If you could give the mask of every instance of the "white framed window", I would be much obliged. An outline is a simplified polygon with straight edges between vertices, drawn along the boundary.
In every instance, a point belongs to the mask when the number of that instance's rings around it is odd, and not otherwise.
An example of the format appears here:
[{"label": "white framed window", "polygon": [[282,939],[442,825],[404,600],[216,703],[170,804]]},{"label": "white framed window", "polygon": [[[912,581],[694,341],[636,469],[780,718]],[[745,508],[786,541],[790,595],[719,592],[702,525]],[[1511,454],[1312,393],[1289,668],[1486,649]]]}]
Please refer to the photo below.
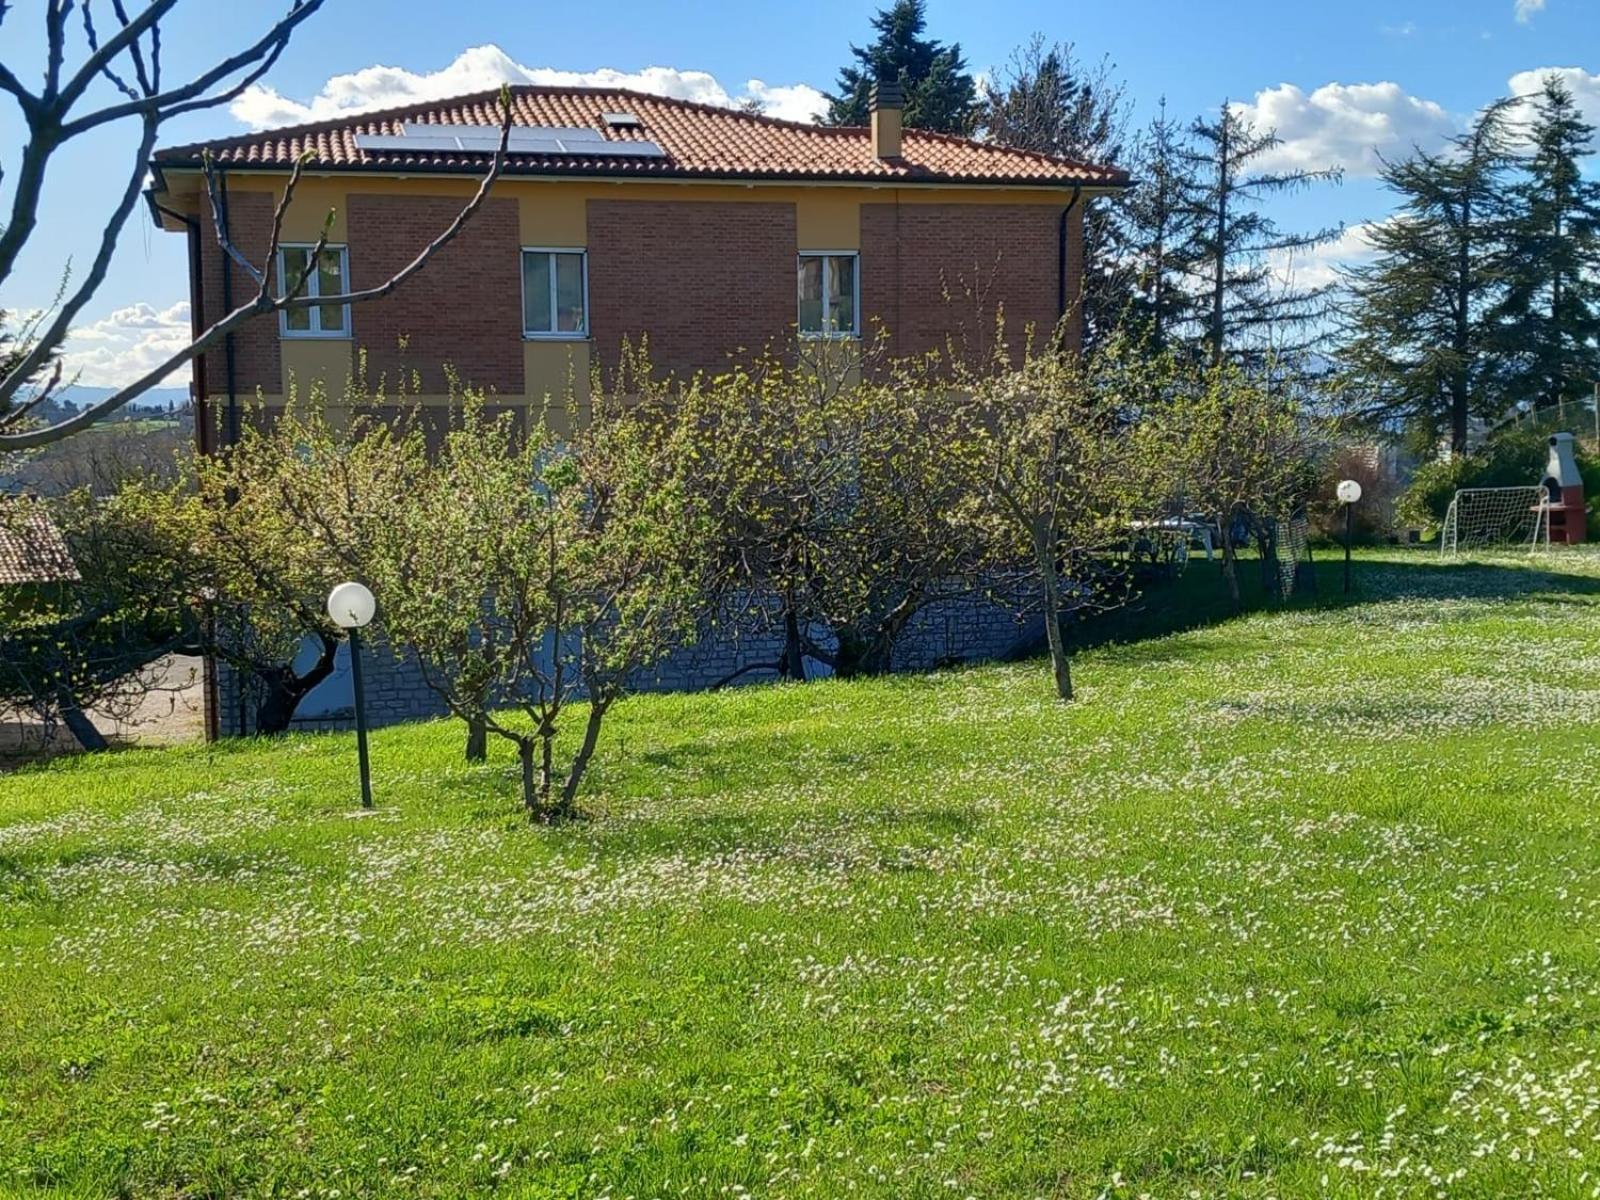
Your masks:
[{"label": "white framed window", "polygon": [[[307,274],[299,293],[301,297],[335,296],[349,291],[348,250],[345,245],[329,245],[324,247],[314,269],[308,269],[316,246],[308,244],[285,244],[277,252],[278,295],[285,295],[303,271]],[[280,334],[286,338],[347,338],[351,337],[349,305],[314,305],[280,310]]]},{"label": "white framed window", "polygon": [[859,254],[854,251],[809,251],[800,253],[798,260],[798,325],[801,335],[807,337],[853,337],[859,335]]},{"label": "white framed window", "polygon": [[588,336],[589,306],[586,250],[573,248],[525,247],[521,251],[523,323],[524,337],[538,339],[583,339]]}]

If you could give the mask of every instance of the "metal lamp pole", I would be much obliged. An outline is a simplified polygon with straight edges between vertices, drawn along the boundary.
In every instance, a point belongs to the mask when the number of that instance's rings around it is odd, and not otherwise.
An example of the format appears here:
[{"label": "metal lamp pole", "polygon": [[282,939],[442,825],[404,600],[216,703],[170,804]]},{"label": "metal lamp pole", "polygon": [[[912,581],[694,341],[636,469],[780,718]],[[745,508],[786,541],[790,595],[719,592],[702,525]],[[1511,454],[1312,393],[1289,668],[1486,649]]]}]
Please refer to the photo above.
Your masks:
[{"label": "metal lamp pole", "polygon": [[370,623],[375,613],[375,600],[369,589],[356,581],[339,584],[330,594],[327,605],[328,614],[335,624],[348,631],[350,646],[362,808],[367,810],[374,807],[371,790],[361,653],[360,629]]},{"label": "metal lamp pole", "polygon": [[1362,491],[1359,481],[1347,479],[1337,484],[1336,497],[1344,507],[1345,517],[1343,592],[1347,595],[1352,592],[1352,570],[1351,551],[1353,535],[1353,506],[1361,499]]}]

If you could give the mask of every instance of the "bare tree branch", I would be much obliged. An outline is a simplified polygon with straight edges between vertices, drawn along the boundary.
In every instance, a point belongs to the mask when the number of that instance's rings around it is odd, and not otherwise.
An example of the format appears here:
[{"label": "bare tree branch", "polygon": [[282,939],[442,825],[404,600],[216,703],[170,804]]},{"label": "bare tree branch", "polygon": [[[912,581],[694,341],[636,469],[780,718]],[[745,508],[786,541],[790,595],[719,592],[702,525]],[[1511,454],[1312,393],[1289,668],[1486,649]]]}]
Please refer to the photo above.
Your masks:
[{"label": "bare tree branch", "polygon": [[[269,286],[262,287],[255,297],[220,319],[189,344],[176,351],[137,380],[69,418],[50,426],[0,434],[0,451],[31,449],[58,441],[89,426],[122,407],[166,378],[171,372],[216,345],[250,319],[277,311],[358,303],[386,296],[422,268],[456,236],[483,204],[503,171],[513,116],[509,89],[502,89],[502,134],[489,169],[472,198],[457,214],[448,227],[424,247],[412,261],[385,282],[371,288],[330,296],[305,296],[300,294],[328,241],[327,222],[304,270],[282,297],[273,297]],[[230,242],[219,218],[219,238],[224,250],[237,258],[241,253]],[[253,278],[270,277],[270,263],[264,273],[251,268]],[[289,183],[296,183],[301,168],[298,163]]]},{"label": "bare tree branch", "polygon": [[[287,45],[296,28],[320,8],[325,0],[295,0],[290,12],[276,23],[269,32],[252,45],[197,76],[188,83],[164,92],[158,92],[137,100],[109,106],[63,125],[64,136],[72,137],[105,123],[149,111],[160,111],[163,119],[228,102],[274,63]],[[249,79],[218,95],[206,96],[206,92],[235,73],[261,61],[266,60]]]},{"label": "bare tree branch", "polygon": [[103,233],[96,255],[82,281],[70,297],[58,306],[53,321],[39,336],[28,352],[0,382],[0,407],[4,407],[26,381],[35,375],[66,338],[72,320],[103,283],[122,230],[137,202],[143,177],[143,168],[155,143],[158,126],[154,118],[146,117],[136,155],[136,169],[130,176],[122,197]]}]

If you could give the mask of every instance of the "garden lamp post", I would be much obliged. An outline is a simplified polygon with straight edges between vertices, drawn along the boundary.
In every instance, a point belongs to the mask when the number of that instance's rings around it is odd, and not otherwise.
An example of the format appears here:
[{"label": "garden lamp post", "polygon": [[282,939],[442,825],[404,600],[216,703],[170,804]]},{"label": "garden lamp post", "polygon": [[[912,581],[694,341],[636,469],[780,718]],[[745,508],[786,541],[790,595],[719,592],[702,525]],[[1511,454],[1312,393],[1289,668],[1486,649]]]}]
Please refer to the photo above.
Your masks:
[{"label": "garden lamp post", "polygon": [[375,600],[370,590],[360,582],[346,582],[336,586],[330,593],[327,603],[327,612],[334,624],[348,631],[350,647],[362,806],[365,810],[373,808],[370,780],[360,647],[360,629],[370,623],[375,613]]},{"label": "garden lamp post", "polygon": [[1353,527],[1353,507],[1361,499],[1362,491],[1360,483],[1352,479],[1346,479],[1337,484],[1336,493],[1338,501],[1344,506],[1345,518],[1344,561],[1344,593],[1348,595],[1351,591],[1351,550]]}]

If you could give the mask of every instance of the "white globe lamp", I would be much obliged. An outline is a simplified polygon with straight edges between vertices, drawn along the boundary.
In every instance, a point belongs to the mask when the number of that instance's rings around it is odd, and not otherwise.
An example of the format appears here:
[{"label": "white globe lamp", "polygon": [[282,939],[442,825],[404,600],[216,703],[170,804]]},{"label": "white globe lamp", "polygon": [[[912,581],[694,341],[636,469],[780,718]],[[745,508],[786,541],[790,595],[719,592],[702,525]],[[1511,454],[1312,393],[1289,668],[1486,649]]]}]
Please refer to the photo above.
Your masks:
[{"label": "white globe lamp", "polygon": [[376,604],[372,592],[360,582],[348,581],[335,586],[328,597],[326,608],[331,621],[349,634],[362,804],[363,809],[373,809],[370,777],[361,657],[360,630],[371,622],[375,614]]},{"label": "white globe lamp", "polygon": [[327,601],[327,612],[334,624],[344,629],[359,629],[369,624],[375,615],[375,599],[371,591],[361,583],[352,581],[339,584],[331,592]]}]

